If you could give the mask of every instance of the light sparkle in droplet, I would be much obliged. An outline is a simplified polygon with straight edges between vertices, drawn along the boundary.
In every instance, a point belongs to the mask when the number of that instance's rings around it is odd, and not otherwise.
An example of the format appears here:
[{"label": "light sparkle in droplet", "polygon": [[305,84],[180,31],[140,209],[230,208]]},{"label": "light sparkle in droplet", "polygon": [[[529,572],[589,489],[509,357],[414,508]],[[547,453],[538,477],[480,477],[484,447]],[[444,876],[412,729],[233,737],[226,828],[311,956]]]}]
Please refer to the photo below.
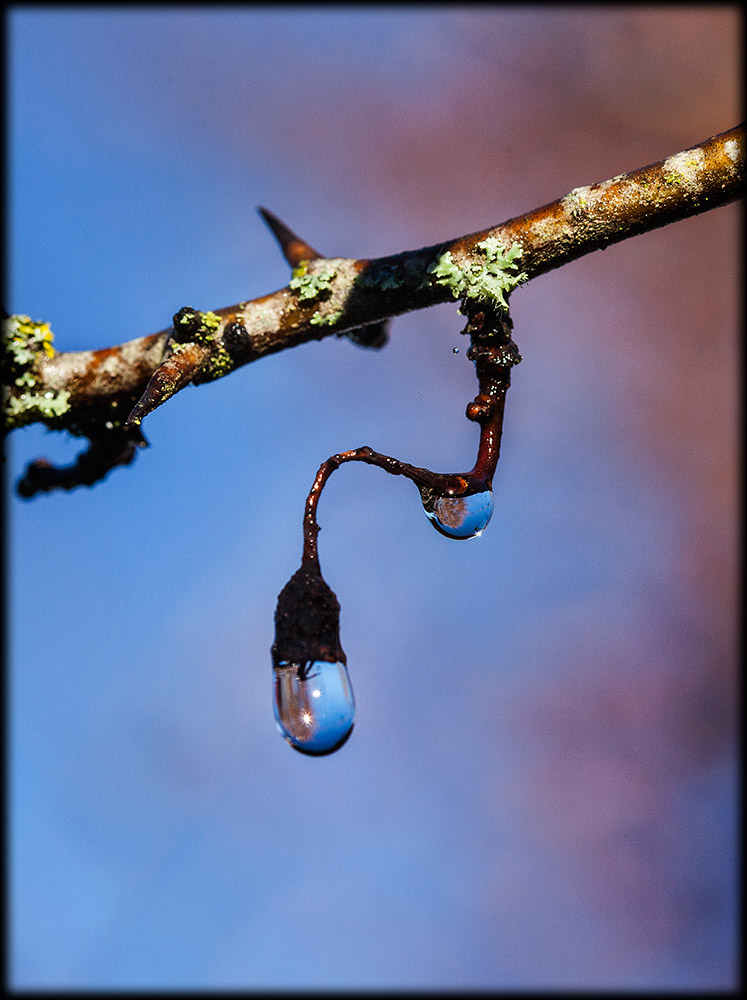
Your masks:
[{"label": "light sparkle in droplet", "polygon": [[301,753],[316,756],[326,755],[338,749],[346,742],[352,731],[355,719],[355,703],[351,684],[345,664],[316,661],[307,664],[281,663],[274,667],[274,714],[277,727],[288,743]]}]

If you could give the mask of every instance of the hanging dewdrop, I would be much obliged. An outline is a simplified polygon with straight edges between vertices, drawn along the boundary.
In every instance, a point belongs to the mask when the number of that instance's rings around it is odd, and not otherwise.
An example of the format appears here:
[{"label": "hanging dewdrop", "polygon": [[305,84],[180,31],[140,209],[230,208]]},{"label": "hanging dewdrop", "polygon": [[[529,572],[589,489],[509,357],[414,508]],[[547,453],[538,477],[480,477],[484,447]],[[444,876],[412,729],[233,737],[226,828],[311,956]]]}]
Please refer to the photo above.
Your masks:
[{"label": "hanging dewdrop", "polygon": [[339,637],[339,602],[322,577],[317,559],[305,556],[302,565],[279,594],[275,618],[275,641],[272,648],[273,672],[273,701],[276,724],[286,740],[299,752],[315,756],[328,754],[340,748],[352,732],[355,714],[354,698]]},{"label": "hanging dewdrop", "polygon": [[[480,536],[493,514],[492,482],[500,452],[506,392],[510,384],[510,370],[522,360],[511,337],[512,325],[505,296],[525,278],[514,261],[522,254],[518,244],[506,251],[494,238],[478,244],[485,261],[460,269],[447,251],[427,268],[433,282],[449,286],[455,298],[461,298],[460,311],[468,317],[463,333],[469,335],[471,345],[466,356],[475,363],[479,392],[467,408],[466,417],[480,425],[478,455],[471,471],[446,475],[417,467],[363,447],[334,455],[321,465],[306,502],[302,565],[279,594],[275,618],[275,641],[272,648],[274,716],[280,732],[294,749],[316,757],[332,753],[346,742],[354,726],[356,705],[339,636],[339,602],[320,574],[316,509],[325,483],[333,471],[346,462],[361,461],[412,481],[418,489],[426,516],[440,534],[459,541]],[[295,267],[299,253],[316,253],[271,215],[268,220]]]}]

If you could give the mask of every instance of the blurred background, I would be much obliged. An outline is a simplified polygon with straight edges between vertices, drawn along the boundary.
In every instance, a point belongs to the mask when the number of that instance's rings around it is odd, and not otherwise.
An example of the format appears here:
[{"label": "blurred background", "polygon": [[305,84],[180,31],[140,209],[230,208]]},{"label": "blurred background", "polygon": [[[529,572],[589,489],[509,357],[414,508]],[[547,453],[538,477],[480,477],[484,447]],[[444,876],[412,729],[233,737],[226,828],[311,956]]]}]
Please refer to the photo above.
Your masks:
[{"label": "blurred background", "polygon": [[[185,390],[143,422],[151,447],[96,487],[20,501],[13,485],[34,457],[71,462],[81,442],[34,427],[12,435],[7,470],[9,549],[9,980],[14,988],[728,988],[737,982],[738,361],[741,207],[734,204],[594,254],[531,282],[511,297],[516,339],[525,361],[512,373],[493,521],[479,540],[452,542],[429,526],[413,485],[365,465],[347,465],[331,479],[319,507],[321,567],[342,605],[342,638],[359,709],[354,734],[338,754],[315,760],[292,751],[273,724],[270,657],[276,595],[300,563],[303,502],[321,461],[361,444],[441,472],[472,467],[478,429],[463,417],[476,385],[455,303],[400,317],[379,353],[334,337],[271,356],[210,385]],[[179,307],[218,308],[286,285],[290,272],[255,209],[264,204],[326,255],[375,258],[483,229],[593,183],[669,156],[740,122],[742,20],[737,7],[377,7],[11,9],[8,18],[8,309],[51,322],[59,351],[104,347],[167,327]]]}]

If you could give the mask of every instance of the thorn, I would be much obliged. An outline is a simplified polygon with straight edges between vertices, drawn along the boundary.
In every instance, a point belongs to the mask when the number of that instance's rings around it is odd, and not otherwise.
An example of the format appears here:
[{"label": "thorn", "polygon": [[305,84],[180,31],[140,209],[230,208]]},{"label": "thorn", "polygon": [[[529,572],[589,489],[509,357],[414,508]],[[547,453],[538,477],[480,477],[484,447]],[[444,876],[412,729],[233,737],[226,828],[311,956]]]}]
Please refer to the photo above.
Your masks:
[{"label": "thorn", "polygon": [[260,206],[258,211],[277,240],[287,262],[294,268],[303,262],[323,258],[321,254],[299,237],[271,212]]},{"label": "thorn", "polygon": [[210,346],[190,342],[190,344],[180,345],[179,353],[169,355],[153,373],[142,396],[131,412],[123,426],[123,430],[131,430],[139,426],[143,418],[187,385],[203,366],[210,355]]}]

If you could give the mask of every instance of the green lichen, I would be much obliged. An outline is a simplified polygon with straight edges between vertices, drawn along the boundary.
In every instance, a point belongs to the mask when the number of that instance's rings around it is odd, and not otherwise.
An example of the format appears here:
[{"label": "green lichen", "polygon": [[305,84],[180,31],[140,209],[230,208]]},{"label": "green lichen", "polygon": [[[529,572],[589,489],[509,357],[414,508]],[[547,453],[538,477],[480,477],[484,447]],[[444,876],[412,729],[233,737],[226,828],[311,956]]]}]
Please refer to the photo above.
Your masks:
[{"label": "green lichen", "polygon": [[299,300],[312,300],[320,298],[330,293],[336,273],[335,269],[326,269],[315,272],[309,272],[305,263],[295,269],[288,287],[297,292]]},{"label": "green lichen", "polygon": [[5,426],[10,429],[40,421],[50,422],[62,416],[69,408],[69,392],[65,390],[40,392],[35,390],[40,378],[39,363],[45,358],[54,358],[53,334],[47,322],[33,321],[26,315],[12,315],[3,321],[3,367],[6,373],[3,389],[3,407]]},{"label": "green lichen", "polygon": [[394,290],[402,286],[403,282],[398,275],[394,266],[386,265],[374,270],[363,273],[357,280],[357,284],[365,288],[369,288],[382,291]]},{"label": "green lichen", "polygon": [[53,334],[48,323],[31,320],[27,315],[11,315],[3,323],[3,346],[4,362],[8,365],[16,385],[32,385],[36,381],[33,371],[41,354],[49,358],[54,357]]},{"label": "green lichen", "polygon": [[222,342],[214,346],[213,352],[199,373],[195,380],[195,384],[211,381],[222,377],[230,372],[234,367],[234,361]]},{"label": "green lichen", "polygon": [[404,278],[406,283],[414,283],[418,281],[418,289],[426,288],[430,286],[431,280],[428,270],[425,266],[421,258],[407,258],[404,264]]},{"label": "green lichen", "polygon": [[515,243],[507,250],[496,237],[488,237],[475,246],[483,251],[484,262],[473,261],[461,268],[455,261],[450,251],[444,252],[427,268],[436,284],[448,287],[454,298],[475,301],[492,301],[505,311],[509,308],[505,297],[519,284],[527,279],[527,273],[518,271],[516,259],[522,255],[522,247]]},{"label": "green lichen", "polygon": [[202,326],[209,330],[213,331],[213,332],[217,330],[221,321],[219,316],[215,313],[211,311],[201,313],[202,321]]},{"label": "green lichen", "polygon": [[313,315],[310,320],[310,325],[319,326],[333,325],[340,319],[343,314],[342,310],[331,312],[332,313],[323,314],[318,312]]},{"label": "green lichen", "polygon": [[382,271],[380,282],[379,281],[380,287],[383,291],[398,289],[402,283],[396,275],[393,270],[387,269]]},{"label": "green lichen", "polygon": [[18,396],[7,396],[4,402],[5,419],[7,428],[15,428],[39,421],[52,421],[64,415],[70,408],[69,399],[71,394],[66,390],[61,390],[56,393],[49,391],[42,394],[34,393],[23,393]]}]

